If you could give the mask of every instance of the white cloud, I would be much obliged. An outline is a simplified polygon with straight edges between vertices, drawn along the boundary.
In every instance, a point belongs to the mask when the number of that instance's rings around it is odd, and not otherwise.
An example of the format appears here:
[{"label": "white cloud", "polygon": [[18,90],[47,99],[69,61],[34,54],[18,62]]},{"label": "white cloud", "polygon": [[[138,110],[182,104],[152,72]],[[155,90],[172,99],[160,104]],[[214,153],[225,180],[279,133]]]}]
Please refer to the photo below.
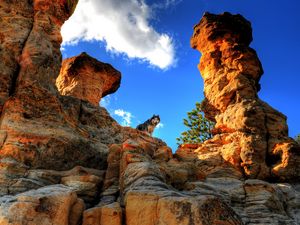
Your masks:
[{"label": "white cloud", "polygon": [[164,127],[164,124],[163,123],[159,123],[156,127],[156,129],[160,129]]},{"label": "white cloud", "polygon": [[[63,44],[63,48],[67,45],[76,44],[81,40],[88,41],[105,41],[106,45],[106,50],[115,53],[123,53],[130,58],[135,58],[143,61],[147,61],[150,65],[156,66],[162,69],[166,69],[175,63],[175,52],[171,36],[164,33],[160,33],[153,28],[149,23],[150,19],[153,14],[153,8],[146,4],[144,0],[80,0],[74,13],[68,21],[66,21],[62,28]],[[166,2],[167,6],[176,0],[167,0]]]},{"label": "white cloud", "polygon": [[101,98],[100,105],[101,106],[107,108],[110,104],[111,98],[109,94],[108,96],[107,96],[103,98]]},{"label": "white cloud", "polygon": [[126,126],[130,126],[132,121],[131,121],[133,116],[132,115],[130,112],[127,112],[122,109],[118,109],[114,111],[114,114],[122,118],[122,120],[121,125]]},{"label": "white cloud", "polygon": [[182,2],[184,0],[164,0],[166,1],[162,1],[158,3],[156,3],[152,6],[155,8],[157,8],[162,9],[171,7],[176,5]]}]

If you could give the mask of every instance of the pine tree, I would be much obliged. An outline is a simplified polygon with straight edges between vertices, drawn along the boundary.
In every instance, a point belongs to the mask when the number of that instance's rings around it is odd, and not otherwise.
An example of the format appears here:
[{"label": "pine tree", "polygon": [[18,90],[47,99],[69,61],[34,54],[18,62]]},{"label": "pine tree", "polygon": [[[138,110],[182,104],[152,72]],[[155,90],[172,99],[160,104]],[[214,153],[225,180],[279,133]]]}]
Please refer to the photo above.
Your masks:
[{"label": "pine tree", "polygon": [[212,138],[212,127],[213,129],[215,123],[210,121],[204,117],[204,115],[201,103],[197,102],[196,104],[196,108],[191,111],[187,113],[187,118],[183,120],[184,125],[188,128],[186,131],[182,132],[180,137],[176,139],[178,145],[183,144],[188,144],[204,142],[206,140]]},{"label": "pine tree", "polygon": [[300,134],[298,134],[295,138],[296,142],[298,142],[300,146]]}]

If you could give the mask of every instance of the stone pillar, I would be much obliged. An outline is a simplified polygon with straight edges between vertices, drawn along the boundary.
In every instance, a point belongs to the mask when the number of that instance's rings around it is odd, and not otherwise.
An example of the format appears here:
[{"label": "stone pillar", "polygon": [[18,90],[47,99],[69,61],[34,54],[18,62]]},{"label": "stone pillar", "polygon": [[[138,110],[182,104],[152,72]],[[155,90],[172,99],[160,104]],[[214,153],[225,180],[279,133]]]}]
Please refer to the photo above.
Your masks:
[{"label": "stone pillar", "polygon": [[206,117],[217,122],[214,131],[215,135],[215,139],[221,139],[222,144],[218,148],[223,158],[242,170],[246,177],[253,178],[267,179],[268,178],[291,179],[299,176],[300,150],[296,143],[288,137],[288,128],[286,122],[286,117],[258,98],[257,93],[260,89],[259,81],[263,72],[261,64],[255,51],[249,45],[252,40],[252,30],[250,22],[245,19],[240,15],[233,15],[226,13],[219,15],[205,13],[202,19],[194,28],[194,32],[191,42],[191,47],[198,50],[203,54],[198,67],[204,80],[204,89],[205,97],[204,104]]}]

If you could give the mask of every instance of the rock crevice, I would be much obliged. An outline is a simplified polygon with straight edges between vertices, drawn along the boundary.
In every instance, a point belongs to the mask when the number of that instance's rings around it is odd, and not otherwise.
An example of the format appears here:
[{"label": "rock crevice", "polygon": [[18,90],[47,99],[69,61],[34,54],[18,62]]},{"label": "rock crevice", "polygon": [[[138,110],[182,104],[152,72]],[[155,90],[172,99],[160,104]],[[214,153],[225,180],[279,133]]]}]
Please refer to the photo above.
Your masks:
[{"label": "rock crevice", "polygon": [[18,56],[18,60],[16,68],[13,74],[12,75],[11,83],[8,92],[8,97],[9,97],[13,96],[17,88],[17,81],[19,77],[22,65],[22,56],[24,52],[25,47],[26,49],[26,44],[32,32],[34,25],[34,17],[36,16],[33,16],[32,19],[32,23],[28,31],[28,35],[24,38],[24,42],[21,45],[21,53],[19,57]]},{"label": "rock crevice", "polygon": [[1,11],[1,21],[0,26],[1,30],[0,39],[0,57],[4,60],[1,60],[0,65],[1,70],[0,73],[0,114],[5,102],[10,96],[14,91],[15,85],[15,81],[19,73],[20,66],[19,63],[21,54],[23,50],[24,45],[30,33],[33,22],[33,17],[34,17],[32,4],[31,4],[26,1],[19,2],[15,1],[13,3],[5,2],[1,3],[2,10]]}]

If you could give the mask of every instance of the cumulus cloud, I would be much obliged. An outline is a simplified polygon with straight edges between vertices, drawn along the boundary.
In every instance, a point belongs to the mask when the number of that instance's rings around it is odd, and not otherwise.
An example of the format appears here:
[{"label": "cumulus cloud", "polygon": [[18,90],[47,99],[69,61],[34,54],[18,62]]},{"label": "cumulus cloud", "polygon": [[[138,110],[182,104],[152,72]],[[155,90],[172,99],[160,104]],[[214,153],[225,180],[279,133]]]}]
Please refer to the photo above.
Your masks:
[{"label": "cumulus cloud", "polygon": [[160,129],[164,127],[164,124],[163,123],[159,123],[156,127],[158,129]]},{"label": "cumulus cloud", "polygon": [[131,113],[123,110],[124,109],[118,109],[114,111],[114,114],[120,117],[121,117],[122,121],[121,120],[121,125],[126,126],[130,126],[132,121],[132,117],[133,117]]},{"label": "cumulus cloud", "polygon": [[[122,53],[128,56],[128,57],[146,61],[151,65],[164,69],[168,68],[175,62],[175,52],[171,37],[164,33],[160,33],[153,28],[149,22],[153,13],[153,7],[146,4],[144,0],[80,0],[74,13],[68,21],[66,21],[62,28],[63,44],[63,48],[67,45],[77,44],[80,40],[89,41],[104,41],[106,44],[106,50],[115,53]],[[176,0],[167,0],[166,2],[167,6]]]},{"label": "cumulus cloud", "polygon": [[164,0],[166,1],[162,1],[158,3],[155,3],[153,6],[153,7],[162,9],[169,8],[169,7],[177,5],[183,1],[184,0]]},{"label": "cumulus cloud", "polygon": [[111,97],[109,94],[108,96],[107,96],[103,98],[101,98],[100,105],[101,106],[106,108],[110,105]]}]

